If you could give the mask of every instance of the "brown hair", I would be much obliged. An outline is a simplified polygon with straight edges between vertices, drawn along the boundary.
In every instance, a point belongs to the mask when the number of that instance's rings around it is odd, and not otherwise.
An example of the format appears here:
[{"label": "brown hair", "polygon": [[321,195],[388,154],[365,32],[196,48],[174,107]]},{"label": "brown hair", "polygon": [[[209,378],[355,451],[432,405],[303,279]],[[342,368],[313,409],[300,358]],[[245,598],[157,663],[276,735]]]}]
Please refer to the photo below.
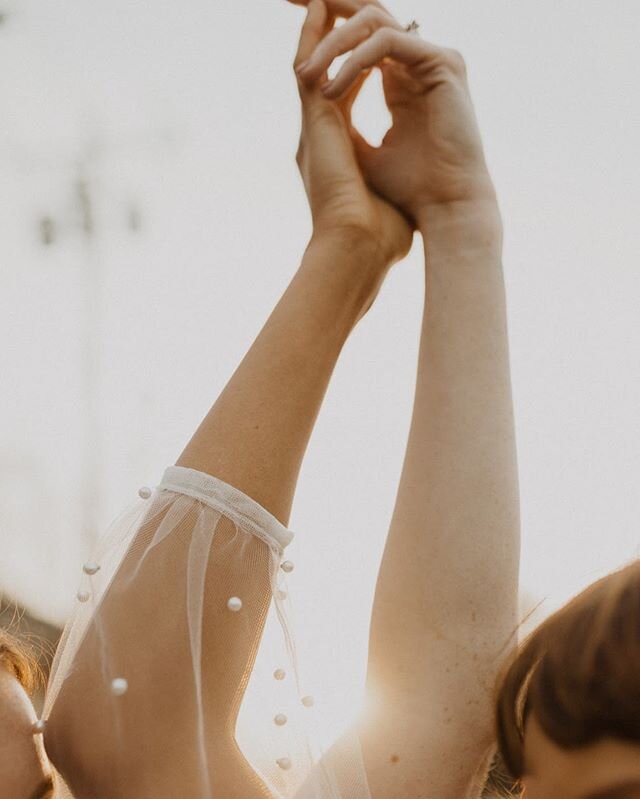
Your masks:
[{"label": "brown hair", "polygon": [[547,736],[560,747],[575,748],[593,743],[605,736],[640,743],[640,558],[595,582],[548,618],[528,636],[505,665],[496,684],[495,720],[499,752],[509,773],[516,781],[522,777],[524,725],[531,711]]},{"label": "brown hair", "polygon": [[30,696],[42,683],[42,673],[38,663],[37,657],[28,646],[7,630],[0,628],[0,666],[13,673]]}]

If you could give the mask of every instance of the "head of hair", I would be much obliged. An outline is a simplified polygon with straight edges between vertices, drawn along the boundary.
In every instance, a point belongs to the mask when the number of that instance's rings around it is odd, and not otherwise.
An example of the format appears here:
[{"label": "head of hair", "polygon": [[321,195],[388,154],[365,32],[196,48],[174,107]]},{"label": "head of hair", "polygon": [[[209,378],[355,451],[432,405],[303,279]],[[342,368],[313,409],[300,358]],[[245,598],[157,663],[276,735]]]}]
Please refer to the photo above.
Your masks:
[{"label": "head of hair", "polygon": [[0,628],[0,668],[6,669],[16,677],[28,694],[32,695],[42,682],[42,675],[36,654],[23,642],[6,629]]},{"label": "head of hair", "polygon": [[510,775],[516,781],[522,777],[524,756],[524,727],[529,714],[533,712],[544,734],[562,749],[578,748],[597,742],[605,736],[640,743],[640,558],[595,582],[550,616],[529,635],[504,665],[496,685],[495,720],[499,752]]}]

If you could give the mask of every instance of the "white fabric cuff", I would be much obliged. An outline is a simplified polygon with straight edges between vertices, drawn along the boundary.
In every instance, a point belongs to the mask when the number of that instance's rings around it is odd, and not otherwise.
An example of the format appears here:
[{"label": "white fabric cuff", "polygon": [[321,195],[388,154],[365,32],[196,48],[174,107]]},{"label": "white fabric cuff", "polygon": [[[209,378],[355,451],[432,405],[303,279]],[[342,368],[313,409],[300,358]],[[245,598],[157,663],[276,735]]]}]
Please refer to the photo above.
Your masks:
[{"label": "white fabric cuff", "polygon": [[256,527],[264,535],[273,540],[284,550],[293,540],[295,533],[284,525],[259,503],[238,489],[214,476],[194,469],[174,465],[167,468],[157,489],[173,491],[187,495],[199,500],[215,509],[223,512],[242,527],[251,531]]}]

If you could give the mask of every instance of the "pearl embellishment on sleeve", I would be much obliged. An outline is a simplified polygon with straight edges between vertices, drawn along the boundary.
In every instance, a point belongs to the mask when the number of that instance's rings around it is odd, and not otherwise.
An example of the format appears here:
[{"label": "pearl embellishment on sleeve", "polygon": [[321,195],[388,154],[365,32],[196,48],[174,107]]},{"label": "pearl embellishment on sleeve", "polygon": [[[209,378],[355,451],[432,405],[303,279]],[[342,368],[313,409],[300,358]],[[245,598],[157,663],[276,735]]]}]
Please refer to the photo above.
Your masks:
[{"label": "pearl embellishment on sleeve", "polygon": [[278,726],[282,726],[286,724],[288,719],[286,715],[282,714],[277,714],[274,718],[274,723]]},{"label": "pearl embellishment on sleeve", "polygon": [[97,573],[100,569],[100,565],[92,562],[84,563],[83,569],[84,573],[89,575],[93,575]]},{"label": "pearl embellishment on sleeve", "polygon": [[273,675],[276,680],[282,680],[286,677],[286,673],[285,670],[281,669],[276,669]]},{"label": "pearl embellishment on sleeve", "polygon": [[139,496],[143,499],[148,499],[152,495],[152,491],[148,486],[144,486],[140,488],[138,492]]},{"label": "pearl embellishment on sleeve", "polygon": [[286,758],[280,758],[276,761],[279,767],[283,769],[283,770],[287,770],[290,769],[292,764],[290,759],[285,757]]},{"label": "pearl embellishment on sleeve", "polygon": [[122,696],[127,692],[128,688],[128,681],[124,678],[114,678],[111,683],[111,691],[113,695],[118,696]]},{"label": "pearl embellishment on sleeve", "polygon": [[291,573],[294,569],[294,563],[289,560],[285,560],[281,565],[282,570],[286,572],[287,573]]},{"label": "pearl embellishment on sleeve", "polygon": [[231,597],[227,602],[228,609],[234,612],[237,612],[241,610],[243,606],[242,600],[238,597]]}]

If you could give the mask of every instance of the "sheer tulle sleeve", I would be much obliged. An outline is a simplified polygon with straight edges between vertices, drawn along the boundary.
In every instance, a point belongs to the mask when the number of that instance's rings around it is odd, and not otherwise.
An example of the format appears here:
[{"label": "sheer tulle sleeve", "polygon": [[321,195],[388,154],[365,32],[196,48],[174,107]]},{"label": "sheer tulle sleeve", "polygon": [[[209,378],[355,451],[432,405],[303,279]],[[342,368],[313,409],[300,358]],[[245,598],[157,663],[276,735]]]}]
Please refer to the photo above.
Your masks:
[{"label": "sheer tulle sleeve", "polygon": [[45,745],[57,773],[57,798],[170,799],[371,799],[356,732],[348,732],[325,750],[317,724],[322,712],[322,693],[306,683],[296,658],[293,601],[288,582],[295,565],[284,556],[294,534],[253,499],[219,478],[191,469],[171,465],[155,490],[141,488],[139,497],[113,521],[79,578],[77,606],[66,626],[54,660],[43,713]]}]

